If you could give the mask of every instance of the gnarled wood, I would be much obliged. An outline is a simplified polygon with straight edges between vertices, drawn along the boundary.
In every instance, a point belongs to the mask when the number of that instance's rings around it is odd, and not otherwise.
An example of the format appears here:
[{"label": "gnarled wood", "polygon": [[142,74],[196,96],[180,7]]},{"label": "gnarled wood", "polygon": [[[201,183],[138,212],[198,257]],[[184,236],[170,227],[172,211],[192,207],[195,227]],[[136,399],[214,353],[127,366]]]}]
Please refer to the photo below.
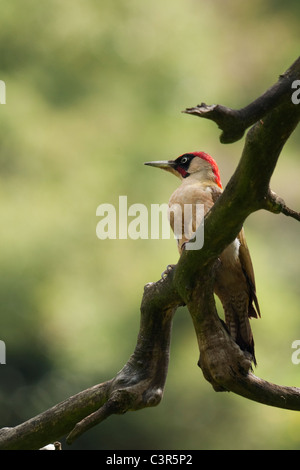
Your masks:
[{"label": "gnarled wood", "polygon": [[145,287],[141,308],[141,323],[135,351],[123,368],[113,379],[80,392],[37,416],[13,428],[3,428],[0,432],[0,449],[37,449],[66,435],[70,444],[88,429],[114,414],[119,414],[158,404],[162,398],[168,367],[171,330],[173,316],[178,306],[186,304],[192,317],[200,352],[199,364],[205,377],[217,392],[226,390],[267,405],[294,410],[300,410],[300,388],[274,385],[253,375],[250,360],[231,338],[224,324],[217,315],[212,288],[216,263],[221,252],[235,239],[247,217],[256,210],[264,209],[276,213],[280,212],[299,220],[299,214],[286,207],[283,201],[270,190],[269,183],[282,148],[300,120],[300,106],[294,105],[291,100],[293,80],[300,79],[300,58],[294,63],[267,92],[242,110],[236,111],[220,106],[203,105],[187,110],[188,114],[195,114],[215,121],[223,131],[222,142],[231,142],[241,138],[248,126],[253,125],[248,133],[239,165],[224,191],[205,219],[205,241],[203,249],[196,251],[184,251],[175,267],[162,279]]}]

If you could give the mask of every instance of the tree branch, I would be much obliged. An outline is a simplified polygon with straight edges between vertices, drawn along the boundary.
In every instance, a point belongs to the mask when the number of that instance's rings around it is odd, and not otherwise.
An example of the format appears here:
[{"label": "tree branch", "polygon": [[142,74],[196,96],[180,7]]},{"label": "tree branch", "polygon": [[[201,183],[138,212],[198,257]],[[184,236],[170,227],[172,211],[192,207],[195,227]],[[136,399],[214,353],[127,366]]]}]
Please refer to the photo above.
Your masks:
[{"label": "tree branch", "polygon": [[168,368],[170,339],[173,315],[176,309],[182,302],[172,287],[172,271],[168,275],[156,283],[148,284],[145,288],[141,308],[141,318],[140,329],[135,350],[131,357],[115,378],[90,388],[79,393],[20,425],[13,428],[3,428],[0,432],[0,449],[37,449],[68,434],[68,442],[71,443],[85,431],[113,414],[122,414],[130,410],[134,410],[157,405],[162,398]]},{"label": "tree branch", "polygon": [[300,221],[300,213],[293,210],[286,206],[286,205],[283,199],[276,195],[277,194],[270,190],[265,200],[265,209],[275,214],[277,214],[281,213],[285,215],[293,218],[298,221]]},{"label": "tree branch", "polygon": [[279,80],[262,95],[243,109],[236,110],[220,105],[208,105],[204,103],[187,109],[182,112],[214,121],[219,127],[223,131],[220,137],[221,143],[232,143],[242,138],[244,134],[245,130],[262,118],[270,111],[279,105],[285,99],[287,95],[291,96],[292,84],[294,80],[299,79],[300,71],[300,59],[299,57],[284,74],[280,75]]},{"label": "tree branch", "polygon": [[162,398],[168,368],[170,339],[173,316],[178,306],[186,304],[192,317],[200,352],[199,364],[205,377],[216,391],[230,391],[258,402],[287,409],[300,410],[300,388],[276,386],[258,378],[252,372],[250,360],[232,339],[223,323],[217,315],[213,293],[214,274],[220,253],[235,239],[245,220],[252,212],[263,209],[276,213],[281,213],[300,219],[269,188],[269,183],[282,148],[300,120],[300,107],[291,102],[291,82],[300,77],[300,59],[296,60],[287,72],[281,76],[278,82],[250,105],[239,111],[233,111],[218,105],[210,109],[204,105],[195,114],[214,120],[223,131],[222,142],[236,141],[250,125],[255,124],[248,132],[242,156],[237,169],[222,194],[205,219],[205,243],[203,249],[196,251],[184,251],[175,267],[162,279],[145,287],[141,308],[141,323],[135,351],[121,371],[113,379],[85,390],[14,428],[3,428],[0,432],[0,449],[37,449],[68,434],[68,443],[72,442],[88,429],[112,415],[157,405]]}]

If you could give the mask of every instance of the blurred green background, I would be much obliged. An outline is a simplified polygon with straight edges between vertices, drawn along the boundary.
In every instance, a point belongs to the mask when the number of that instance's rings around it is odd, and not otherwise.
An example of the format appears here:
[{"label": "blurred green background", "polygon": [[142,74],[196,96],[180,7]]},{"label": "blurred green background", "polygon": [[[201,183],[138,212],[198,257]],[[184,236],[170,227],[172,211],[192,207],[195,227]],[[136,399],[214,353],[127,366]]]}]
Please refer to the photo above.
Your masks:
[{"label": "blurred green background", "polygon": [[[224,186],[237,165],[244,141],[225,146],[219,143],[219,131],[213,123],[182,114],[181,110],[203,101],[237,107],[245,106],[274,82],[299,55],[298,37],[300,5],[298,1],[178,0],[143,2],[139,0],[43,0],[0,0],[0,79],[6,82],[6,105],[0,105],[0,303],[0,339],[6,342],[7,364],[0,366],[0,426],[14,426],[89,386],[110,379],[120,370],[134,349],[139,327],[139,309],[144,284],[158,280],[165,267],[179,258],[174,240],[99,240],[96,236],[96,208],[103,203],[118,204],[119,195],[127,195],[129,205],[137,202],[147,205],[166,202],[178,183],[171,175],[143,166],[143,161],[174,158],[185,152],[203,150],[217,158]],[[198,350],[191,320],[185,309],[179,309],[174,320],[169,371],[163,401],[158,407],[112,417],[83,436],[71,449],[299,449],[300,413],[267,407],[228,393],[216,394],[197,368]],[[294,220],[261,212],[252,215],[246,222],[245,227],[254,265],[262,318],[252,321],[258,362],[257,375],[278,384],[300,386],[300,366],[292,363],[292,341],[300,339],[299,226]],[[272,187],[294,210],[300,208],[299,169],[299,130],[295,130],[284,150],[272,180]]]}]

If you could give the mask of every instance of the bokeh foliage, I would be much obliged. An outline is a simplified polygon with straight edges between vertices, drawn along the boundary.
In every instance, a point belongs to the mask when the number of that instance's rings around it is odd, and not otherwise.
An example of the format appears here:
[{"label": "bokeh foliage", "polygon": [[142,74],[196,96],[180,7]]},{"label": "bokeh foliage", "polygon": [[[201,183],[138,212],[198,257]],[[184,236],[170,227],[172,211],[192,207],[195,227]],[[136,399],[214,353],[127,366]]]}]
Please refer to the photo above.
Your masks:
[{"label": "bokeh foliage", "polygon": [[[96,236],[96,207],[103,202],[118,204],[119,195],[128,195],[128,205],[138,202],[146,204],[166,202],[178,182],[166,173],[142,166],[144,161],[173,158],[184,152],[202,150],[211,153],[218,161],[225,185],[239,160],[243,142],[225,146],[219,143],[219,133],[214,124],[181,114],[181,110],[202,101],[241,108],[269,87],[298,55],[299,2],[218,0],[155,1],[123,0],[44,0],[0,0],[0,79],[6,82],[6,105],[0,105],[0,303],[0,339],[6,342],[8,364],[0,366],[0,427],[16,425],[86,387],[110,378],[122,367],[134,348],[139,325],[139,307],[144,284],[158,279],[167,265],[178,259],[174,240],[99,240]],[[73,448],[98,449],[267,449],[299,449],[300,414],[266,407],[229,394],[215,394],[197,367],[198,351],[192,324],[186,309],[179,309],[175,317],[169,371],[164,398],[159,407],[111,418],[84,436]],[[291,343],[300,337],[299,300],[299,224],[283,217],[257,212],[246,221],[246,232],[255,268],[262,319],[252,322],[256,343],[259,376],[281,384],[300,386],[299,375],[300,367],[291,363]],[[279,193],[291,207],[299,210],[300,202],[298,149],[300,141],[297,129],[284,150],[272,181],[272,189]]]}]

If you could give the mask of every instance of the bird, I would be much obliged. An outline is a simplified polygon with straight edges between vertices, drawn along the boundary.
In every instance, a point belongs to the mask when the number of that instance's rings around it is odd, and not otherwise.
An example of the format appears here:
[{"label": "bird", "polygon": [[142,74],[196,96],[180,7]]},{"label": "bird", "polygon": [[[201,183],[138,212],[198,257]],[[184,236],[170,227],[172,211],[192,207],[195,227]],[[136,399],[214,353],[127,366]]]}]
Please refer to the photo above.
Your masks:
[{"label": "bird", "polygon": [[[219,256],[219,264],[217,268],[214,283],[214,292],[220,300],[223,307],[226,327],[232,338],[245,353],[250,356],[250,360],[257,366],[253,335],[249,319],[261,317],[259,304],[257,298],[254,270],[243,227],[233,242],[229,244]],[[196,205],[204,205],[204,217],[213,206],[223,191],[219,169],[213,157],[202,151],[197,151],[183,154],[174,160],[166,160],[145,162],[146,165],[166,170],[179,178],[182,182],[172,194],[168,204],[170,225],[177,239],[179,255],[185,250],[187,243],[195,232],[199,223],[196,216]],[[182,220],[182,225],[189,228],[185,234],[184,229],[177,237],[175,228],[176,210],[171,209],[178,206],[184,219],[188,218],[191,220]],[[188,204],[194,209],[186,214],[184,208]]]}]

